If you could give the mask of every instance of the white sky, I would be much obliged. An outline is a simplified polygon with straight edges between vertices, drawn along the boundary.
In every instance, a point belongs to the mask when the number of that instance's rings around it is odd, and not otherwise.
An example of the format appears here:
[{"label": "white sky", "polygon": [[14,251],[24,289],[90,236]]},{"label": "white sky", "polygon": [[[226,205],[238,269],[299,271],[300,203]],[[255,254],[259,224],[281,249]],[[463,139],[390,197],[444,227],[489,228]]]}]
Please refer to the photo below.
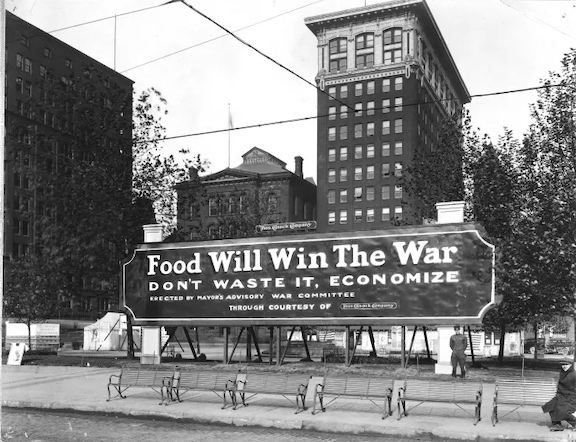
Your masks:
[{"label": "white sky", "polygon": [[[235,128],[316,115],[316,92],[313,87],[229,36],[203,44],[225,33],[184,5],[175,3],[127,15],[121,14],[163,4],[168,0],[6,0],[6,9],[47,32],[107,17],[118,17],[53,33],[56,37],[132,79],[136,92],[151,87],[158,89],[168,101],[169,114],[163,118],[168,137],[227,129],[229,104]],[[561,57],[576,45],[576,0],[427,0],[464,81],[471,95],[534,87],[552,71],[559,71]],[[312,83],[317,72],[317,40],[304,24],[305,17],[383,2],[374,0],[190,0],[190,4],[228,29],[234,31],[273,17],[278,17],[238,32],[238,36]],[[304,157],[304,175],[316,177],[316,119],[306,121],[233,131],[229,158],[227,133],[187,137],[165,142],[165,152],[176,153],[184,146],[211,162],[210,173],[241,164],[241,155],[256,145],[287,162],[287,168],[293,171],[295,155]],[[496,141],[506,125],[519,139],[529,125],[529,104],[536,100],[535,91],[480,98],[473,98],[469,106],[473,126]]]}]

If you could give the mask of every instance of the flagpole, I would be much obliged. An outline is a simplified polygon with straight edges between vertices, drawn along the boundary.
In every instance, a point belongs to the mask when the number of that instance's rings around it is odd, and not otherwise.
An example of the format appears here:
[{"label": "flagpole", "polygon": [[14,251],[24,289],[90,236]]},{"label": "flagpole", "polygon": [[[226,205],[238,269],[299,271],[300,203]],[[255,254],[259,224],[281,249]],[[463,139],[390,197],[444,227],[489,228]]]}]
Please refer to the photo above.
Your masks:
[{"label": "flagpole", "polygon": [[228,103],[228,109],[229,113],[228,118],[228,124],[229,128],[228,133],[228,168],[230,168],[230,155],[231,155],[230,151],[231,129],[232,129],[231,118],[230,103]]}]

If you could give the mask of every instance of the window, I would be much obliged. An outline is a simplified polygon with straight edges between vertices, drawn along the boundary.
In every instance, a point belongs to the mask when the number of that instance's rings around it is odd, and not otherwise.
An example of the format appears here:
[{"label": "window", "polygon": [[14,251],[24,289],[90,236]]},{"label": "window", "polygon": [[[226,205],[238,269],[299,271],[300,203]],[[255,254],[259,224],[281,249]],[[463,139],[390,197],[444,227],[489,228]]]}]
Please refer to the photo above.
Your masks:
[{"label": "window", "polygon": [[336,159],[336,150],[335,148],[332,148],[328,149],[328,161],[330,162],[334,162]]},{"label": "window", "polygon": [[334,39],[329,42],[329,72],[336,72],[346,70],[347,66],[347,41],[346,37],[343,37]]},{"label": "window", "polygon": [[396,141],[395,144],[395,152],[394,150],[395,155],[399,155],[398,156],[403,154],[403,142],[401,141]]},{"label": "window", "polygon": [[340,160],[343,161],[347,160],[347,154],[348,150],[347,147],[341,147],[340,150]]},{"label": "window", "polygon": [[217,216],[219,215],[218,204],[218,200],[215,198],[209,198],[209,216]]},{"label": "window", "polygon": [[362,201],[362,197],[363,191],[362,187],[356,187],[354,190],[354,200],[357,201]]},{"label": "window", "polygon": [[366,188],[366,197],[367,201],[373,201],[374,199],[374,187],[372,186],[370,186]]},{"label": "window", "polygon": [[340,140],[344,140],[348,138],[348,127],[346,126],[340,126]]},{"label": "window", "polygon": [[347,98],[348,94],[348,85],[344,85],[340,86],[340,98]]},{"label": "window", "polygon": [[30,81],[26,80],[25,82],[24,80],[24,95],[31,97],[32,95],[32,84]]},{"label": "window", "polygon": [[23,80],[21,77],[17,77],[16,80],[16,91],[20,93],[23,93]]},{"label": "window", "polygon": [[366,126],[367,130],[366,135],[369,136],[374,136],[375,131],[374,126],[374,122],[368,122]]},{"label": "window", "polygon": [[345,189],[340,189],[340,195],[339,199],[340,203],[346,203],[347,201],[347,190]]},{"label": "window", "polygon": [[39,70],[41,79],[42,78],[46,78],[47,76],[47,68],[45,66],[41,65],[40,64]]},{"label": "window", "polygon": [[371,67],[374,65],[374,33],[367,33],[356,36],[356,68],[360,68]]},{"label": "window", "polygon": [[389,200],[390,198],[390,186],[388,185],[383,185],[381,188],[381,192],[382,200]]},{"label": "window", "polygon": [[336,97],[336,88],[334,87],[329,87],[328,90],[329,99],[335,99]]},{"label": "window", "polygon": [[343,104],[340,108],[340,118],[342,119],[346,119],[348,115],[348,107],[344,105]]},{"label": "window", "polygon": [[354,107],[355,107],[355,116],[358,117],[362,116],[362,113],[363,103],[356,103]]},{"label": "window", "polygon": [[340,171],[340,181],[342,182],[346,182],[347,180],[347,169],[345,168],[341,168]]},{"label": "window", "polygon": [[363,90],[362,83],[356,83],[355,86],[355,96],[361,96]]},{"label": "window", "polygon": [[340,213],[340,224],[346,224],[347,222],[347,211],[345,210],[341,210]]},{"label": "window", "polygon": [[354,172],[354,180],[362,180],[362,174],[363,176],[362,167],[360,166],[356,166]]},{"label": "window", "polygon": [[397,199],[402,199],[402,186],[396,185],[395,184],[395,188],[394,197]]},{"label": "window", "polygon": [[331,141],[335,141],[336,137],[336,128],[334,127],[330,127],[328,130],[328,140]]},{"label": "window", "polygon": [[374,165],[368,165],[366,169],[366,179],[374,179]]},{"label": "window", "polygon": [[382,208],[381,220],[384,221],[389,221],[390,219],[390,208],[386,207]]},{"label": "window", "polygon": [[403,89],[403,78],[401,77],[396,77],[394,80],[394,89],[397,91],[399,91]]},{"label": "window", "polygon": [[368,94],[374,94],[375,90],[375,83],[372,79],[371,81],[368,81],[366,85],[367,93]]},{"label": "window", "polygon": [[32,72],[32,61],[28,58],[20,54],[16,54],[16,67],[20,70],[25,72],[29,74]]},{"label": "window", "polygon": [[401,119],[396,119],[395,121],[395,125],[394,132],[398,134],[403,132],[403,120]]},{"label": "window", "polygon": [[51,48],[45,47],[43,52],[44,56],[48,58],[52,58],[52,50],[50,49]]},{"label": "window", "polygon": [[361,145],[356,145],[354,149],[354,158],[356,159],[360,159],[362,158],[362,154],[363,148]]},{"label": "window", "polygon": [[329,169],[328,172],[328,182],[330,183],[334,183],[336,180],[336,173],[335,169]]},{"label": "window", "polygon": [[73,67],[73,61],[69,59],[67,59],[66,58],[65,63],[66,68],[72,69]]},{"label": "window", "polygon": [[273,195],[269,195],[268,198],[268,213],[276,213],[277,209],[277,205],[278,201],[277,202],[277,197]]},{"label": "window", "polygon": [[237,200],[235,196],[229,196],[228,201],[228,213],[231,214],[236,214],[238,209]]},{"label": "window", "polygon": [[395,112],[399,112],[402,111],[403,101],[402,97],[397,97],[396,99],[395,97],[394,104],[395,108],[394,110]]},{"label": "window", "polygon": [[334,225],[335,223],[335,212],[333,211],[329,211],[328,214],[328,224],[330,225]]},{"label": "window", "polygon": [[385,65],[390,64],[397,63],[401,61],[402,53],[402,28],[392,28],[384,31],[383,36],[383,51],[384,49],[383,58]]},{"label": "window", "polygon": [[373,158],[374,156],[374,144],[368,144],[366,148],[366,157],[369,158]]},{"label": "window", "polygon": [[394,217],[399,220],[403,219],[402,218],[403,213],[402,208],[401,206],[395,206],[394,211]]},{"label": "window", "polygon": [[363,135],[363,126],[360,122],[360,124],[355,124],[354,129],[354,134],[355,138],[361,138]]},{"label": "window", "polygon": [[381,165],[382,171],[382,177],[389,177],[390,175],[390,164],[388,163],[382,163],[382,167]]},{"label": "window", "polygon": [[384,78],[382,84],[382,92],[390,92],[391,88],[391,82],[390,78]]},{"label": "window", "polygon": [[30,38],[27,36],[23,34],[21,36],[21,44],[27,47],[31,46],[30,45]]},{"label": "window", "polygon": [[354,214],[354,222],[357,223],[361,222],[362,220],[363,215],[362,213],[362,209],[355,209]]},{"label": "window", "polygon": [[386,157],[390,156],[390,143],[388,142],[384,142],[382,145],[382,157]]},{"label": "window", "polygon": [[382,135],[386,135],[390,134],[390,121],[383,121],[382,124]]},{"label": "window", "polygon": [[374,222],[374,209],[370,208],[371,209],[367,209],[366,214],[366,222]]},{"label": "window", "polygon": [[327,195],[328,204],[334,204],[335,202],[335,190],[328,190]]},{"label": "window", "polygon": [[336,107],[334,106],[330,106],[328,110],[328,114],[329,120],[335,120],[336,118]]},{"label": "window", "polygon": [[382,113],[386,113],[385,114],[390,112],[390,99],[383,99],[382,104]]},{"label": "window", "polygon": [[397,177],[401,177],[402,175],[402,163],[398,162],[396,163],[395,164],[395,176]]},{"label": "window", "polygon": [[374,115],[374,101],[369,101],[371,102],[367,102],[367,115],[369,116]]}]

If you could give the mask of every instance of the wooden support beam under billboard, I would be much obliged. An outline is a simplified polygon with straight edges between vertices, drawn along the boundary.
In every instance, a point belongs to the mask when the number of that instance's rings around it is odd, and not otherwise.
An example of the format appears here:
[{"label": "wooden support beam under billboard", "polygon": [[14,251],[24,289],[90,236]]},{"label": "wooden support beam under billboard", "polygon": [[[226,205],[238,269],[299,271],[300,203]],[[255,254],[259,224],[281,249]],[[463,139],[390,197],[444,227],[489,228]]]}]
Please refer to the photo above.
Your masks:
[{"label": "wooden support beam under billboard", "polygon": [[269,350],[268,348],[269,356],[269,365],[273,365],[273,354],[274,334],[274,327],[270,325],[269,330]]},{"label": "wooden support beam under billboard", "polygon": [[349,367],[350,365],[350,327],[351,326],[347,325],[345,331],[345,366]]},{"label": "wooden support beam under billboard", "polygon": [[474,367],[475,363],[475,358],[473,346],[472,341],[471,327],[469,325],[468,328],[468,336],[471,354],[472,364]]},{"label": "wooden support beam under billboard", "polygon": [[406,342],[406,326],[403,325],[401,328],[401,367],[405,367],[406,365],[406,354],[405,350]]},{"label": "wooden support beam under billboard", "polygon": [[375,340],[373,330],[371,326],[368,326],[368,332],[371,344],[372,350],[371,356],[377,357],[377,350],[375,344]]},{"label": "wooden support beam under billboard", "polygon": [[229,364],[231,363],[233,357],[237,347],[240,341],[242,335],[244,331],[245,327],[241,327],[240,331],[238,335],[235,343],[229,358],[226,363]]},{"label": "wooden support beam under billboard", "polygon": [[304,326],[300,326],[301,332],[301,334],[306,354],[306,359],[304,360],[309,362],[312,361],[312,360],[308,345],[308,328]]},{"label": "wooden support beam under billboard", "polygon": [[[184,326],[183,329],[188,342],[192,353],[195,360],[197,359],[197,353],[194,347],[194,345],[189,333],[188,328],[189,327]],[[198,339],[198,335],[196,335],[197,337],[197,341]]]},{"label": "wooden support beam under billboard", "polygon": [[[262,362],[263,360],[261,352],[259,346],[258,339],[257,335],[253,326],[249,326],[248,329],[249,334],[251,337],[255,347],[258,357],[257,363],[258,362]],[[250,357],[250,361],[252,356],[251,352],[251,348],[247,348],[247,352],[249,352]]]},{"label": "wooden support beam under billboard", "polygon": [[279,367],[282,363],[281,352],[281,341],[282,327],[278,326],[277,334],[276,339],[276,363]]},{"label": "wooden support beam under billboard", "polygon": [[425,340],[425,342],[427,353],[428,360],[431,361],[431,355],[429,345],[429,343],[425,326],[422,327]]},{"label": "wooden support beam under billboard", "polygon": [[223,356],[223,360],[225,364],[229,364],[228,350],[229,340],[230,327],[224,327],[223,330],[224,337]]},{"label": "wooden support beam under billboard", "polygon": [[291,341],[292,343],[292,338],[294,334],[296,327],[297,326],[293,326],[292,328],[283,353],[281,358],[280,361],[279,365],[281,365],[283,362],[290,346]]}]

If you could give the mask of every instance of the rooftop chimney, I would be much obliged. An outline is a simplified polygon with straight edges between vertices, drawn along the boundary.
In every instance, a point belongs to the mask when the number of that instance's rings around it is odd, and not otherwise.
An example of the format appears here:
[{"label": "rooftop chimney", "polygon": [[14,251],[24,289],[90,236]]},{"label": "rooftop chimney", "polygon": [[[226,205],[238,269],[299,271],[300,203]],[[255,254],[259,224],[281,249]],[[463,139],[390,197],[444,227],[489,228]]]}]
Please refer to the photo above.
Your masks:
[{"label": "rooftop chimney", "polygon": [[303,169],[302,164],[303,166],[303,158],[300,156],[296,156],[295,159],[295,174],[300,177],[303,178]]}]

